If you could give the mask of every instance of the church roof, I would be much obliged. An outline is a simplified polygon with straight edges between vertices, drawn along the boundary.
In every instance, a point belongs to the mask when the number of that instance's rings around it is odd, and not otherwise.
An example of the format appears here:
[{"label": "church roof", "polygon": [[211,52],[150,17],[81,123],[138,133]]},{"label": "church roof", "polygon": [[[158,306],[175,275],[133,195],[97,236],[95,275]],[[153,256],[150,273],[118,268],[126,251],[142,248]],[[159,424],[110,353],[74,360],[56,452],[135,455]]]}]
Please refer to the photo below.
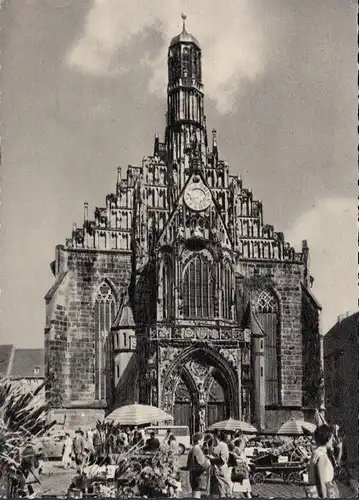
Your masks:
[{"label": "church roof", "polygon": [[12,378],[20,379],[25,378],[44,378],[44,349],[15,349],[14,357],[11,369],[10,376]]},{"label": "church roof", "polygon": [[301,283],[301,287],[303,291],[304,291],[314,304],[317,309],[322,310],[322,306],[314,295],[312,291],[302,284]]},{"label": "church roof", "polygon": [[117,328],[130,327],[135,327],[135,324],[133,314],[128,295],[127,294],[123,296],[122,302],[117,315],[114,322],[113,327]]},{"label": "church roof", "polygon": [[329,338],[344,338],[352,334],[358,335],[359,328],[359,311],[349,316],[344,318],[340,322],[338,321],[326,334],[324,338],[328,341]]},{"label": "church roof", "polygon": [[11,361],[14,348],[14,346],[12,345],[0,345],[0,377],[6,377],[9,375],[9,371],[11,367]]},{"label": "church roof", "polygon": [[181,15],[183,22],[183,29],[181,33],[173,38],[172,39],[170,43],[170,47],[179,43],[191,43],[195,44],[199,49],[200,47],[198,40],[192,35],[186,31],[185,25],[185,21],[187,16],[184,14]]},{"label": "church roof", "polygon": [[200,47],[198,40],[192,35],[185,30],[178,35],[173,38],[172,39],[170,43],[170,47],[179,43],[191,43],[195,44],[199,49]]},{"label": "church roof", "polygon": [[54,284],[53,285],[44,297],[46,301],[48,301],[52,299],[53,295],[54,295],[61,284],[67,273],[67,271],[60,273],[59,274],[56,279]]}]

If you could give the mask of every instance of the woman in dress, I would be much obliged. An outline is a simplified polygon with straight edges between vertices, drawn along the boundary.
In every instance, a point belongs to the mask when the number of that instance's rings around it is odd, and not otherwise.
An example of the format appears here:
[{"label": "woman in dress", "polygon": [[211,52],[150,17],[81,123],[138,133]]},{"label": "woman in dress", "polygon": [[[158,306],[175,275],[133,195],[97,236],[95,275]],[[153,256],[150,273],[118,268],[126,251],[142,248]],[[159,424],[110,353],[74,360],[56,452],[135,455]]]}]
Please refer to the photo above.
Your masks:
[{"label": "woman in dress", "polygon": [[249,478],[249,473],[248,460],[245,453],[246,439],[242,436],[236,440],[231,452],[233,459],[234,465],[232,471],[233,493],[243,493],[247,499],[252,497],[251,491],[251,486]]},{"label": "woman in dress", "polygon": [[308,496],[313,497],[317,495],[321,498],[339,498],[339,492],[335,482],[334,481],[334,468],[327,452],[332,448],[333,434],[333,430],[327,425],[321,425],[315,430],[314,435],[316,446],[308,466],[309,484],[316,487],[316,491],[314,495],[310,486],[307,490]]},{"label": "woman in dress", "polygon": [[211,448],[209,457],[212,466],[211,470],[210,485],[210,495],[218,497],[227,497],[231,496],[232,490],[232,483],[230,475],[230,469],[228,465],[229,457],[229,452],[228,445],[223,441],[223,437],[219,433],[214,435],[213,444]]},{"label": "woman in dress", "polygon": [[62,461],[64,469],[66,469],[71,466],[72,460],[72,456],[71,458],[73,446],[73,442],[70,436],[70,434],[66,433],[63,451]]}]

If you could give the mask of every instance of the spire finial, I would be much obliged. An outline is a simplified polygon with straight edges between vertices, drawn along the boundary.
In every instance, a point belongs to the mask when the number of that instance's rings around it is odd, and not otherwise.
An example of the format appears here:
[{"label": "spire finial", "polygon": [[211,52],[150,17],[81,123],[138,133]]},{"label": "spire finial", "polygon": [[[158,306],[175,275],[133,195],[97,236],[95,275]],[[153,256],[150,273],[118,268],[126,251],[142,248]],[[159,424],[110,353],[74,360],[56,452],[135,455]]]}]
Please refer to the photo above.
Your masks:
[{"label": "spire finial", "polygon": [[187,31],[186,30],[185,25],[185,20],[187,19],[187,15],[183,13],[182,12],[181,17],[183,21],[183,32]]}]

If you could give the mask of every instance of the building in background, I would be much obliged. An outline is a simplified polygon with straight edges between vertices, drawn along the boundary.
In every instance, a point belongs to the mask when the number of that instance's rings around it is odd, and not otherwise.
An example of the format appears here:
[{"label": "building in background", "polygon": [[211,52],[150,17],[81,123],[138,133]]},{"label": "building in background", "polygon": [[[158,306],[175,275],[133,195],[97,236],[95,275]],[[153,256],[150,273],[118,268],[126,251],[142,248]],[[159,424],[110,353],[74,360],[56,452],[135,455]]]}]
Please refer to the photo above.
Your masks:
[{"label": "building in background", "polygon": [[358,435],[359,431],[358,422],[359,415],[358,408],[359,384],[359,359],[358,328],[359,312],[353,314],[340,316],[337,322],[324,337],[325,381],[326,409],[326,416],[329,423],[339,425],[344,432],[349,467],[358,467]]},{"label": "building in background", "polygon": [[[18,349],[13,345],[0,345],[0,378],[7,378],[22,385],[23,387],[32,391],[36,390],[44,381],[44,373],[45,369],[44,362],[44,349]],[[45,391],[43,391],[43,398],[45,394]]]},{"label": "building in background", "polygon": [[74,425],[92,423],[114,407],[135,402],[157,405],[174,415],[175,425],[189,425],[192,432],[229,417],[246,419],[261,428],[276,426],[292,416],[300,416],[318,406],[318,393],[307,390],[306,381],[314,374],[321,373],[321,345],[319,331],[320,307],[311,292],[312,279],[309,272],[309,251],[307,242],[298,253],[272,225],[265,223],[262,204],[221,159],[215,129],[209,145],[204,105],[200,43],[184,27],[181,33],[172,39],[169,47],[166,128],[163,142],[155,135],[153,154],[143,159],[141,166],[129,166],[124,173],[119,167],[115,192],[107,195],[104,206],[95,208],[93,219],[89,217],[88,203],[84,207],[84,220],[80,227],[74,224],[71,238],[57,247],[55,260],[51,266],[56,280],[46,296],[45,356],[47,374],[53,373],[54,417],[59,420],[64,413]]}]

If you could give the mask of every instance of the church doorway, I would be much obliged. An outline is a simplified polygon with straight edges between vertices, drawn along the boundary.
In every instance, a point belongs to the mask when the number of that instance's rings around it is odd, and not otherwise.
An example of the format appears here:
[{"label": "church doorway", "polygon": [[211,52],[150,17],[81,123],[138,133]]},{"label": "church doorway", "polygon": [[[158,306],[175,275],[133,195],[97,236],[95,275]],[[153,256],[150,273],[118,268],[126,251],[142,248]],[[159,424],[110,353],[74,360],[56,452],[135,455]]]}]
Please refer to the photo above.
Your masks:
[{"label": "church doorway", "polygon": [[194,417],[194,404],[195,396],[194,391],[191,391],[182,376],[179,380],[177,384],[175,395],[174,410],[174,425],[183,426],[188,426],[190,430],[191,435],[195,432]]},{"label": "church doorway", "polygon": [[194,364],[193,360],[189,363],[181,370],[176,387],[175,392],[173,412],[174,420],[174,425],[184,425],[189,427],[191,434],[195,432],[202,431],[218,421],[225,420],[231,416],[230,405],[230,392],[228,383],[213,366],[205,364],[204,360],[199,361],[198,358],[195,363],[197,374],[201,373],[202,377],[193,376]]},{"label": "church doorway", "polygon": [[229,409],[226,400],[223,386],[213,377],[208,391],[208,398],[207,425],[208,427],[213,424],[220,421],[226,420],[229,416]]}]

